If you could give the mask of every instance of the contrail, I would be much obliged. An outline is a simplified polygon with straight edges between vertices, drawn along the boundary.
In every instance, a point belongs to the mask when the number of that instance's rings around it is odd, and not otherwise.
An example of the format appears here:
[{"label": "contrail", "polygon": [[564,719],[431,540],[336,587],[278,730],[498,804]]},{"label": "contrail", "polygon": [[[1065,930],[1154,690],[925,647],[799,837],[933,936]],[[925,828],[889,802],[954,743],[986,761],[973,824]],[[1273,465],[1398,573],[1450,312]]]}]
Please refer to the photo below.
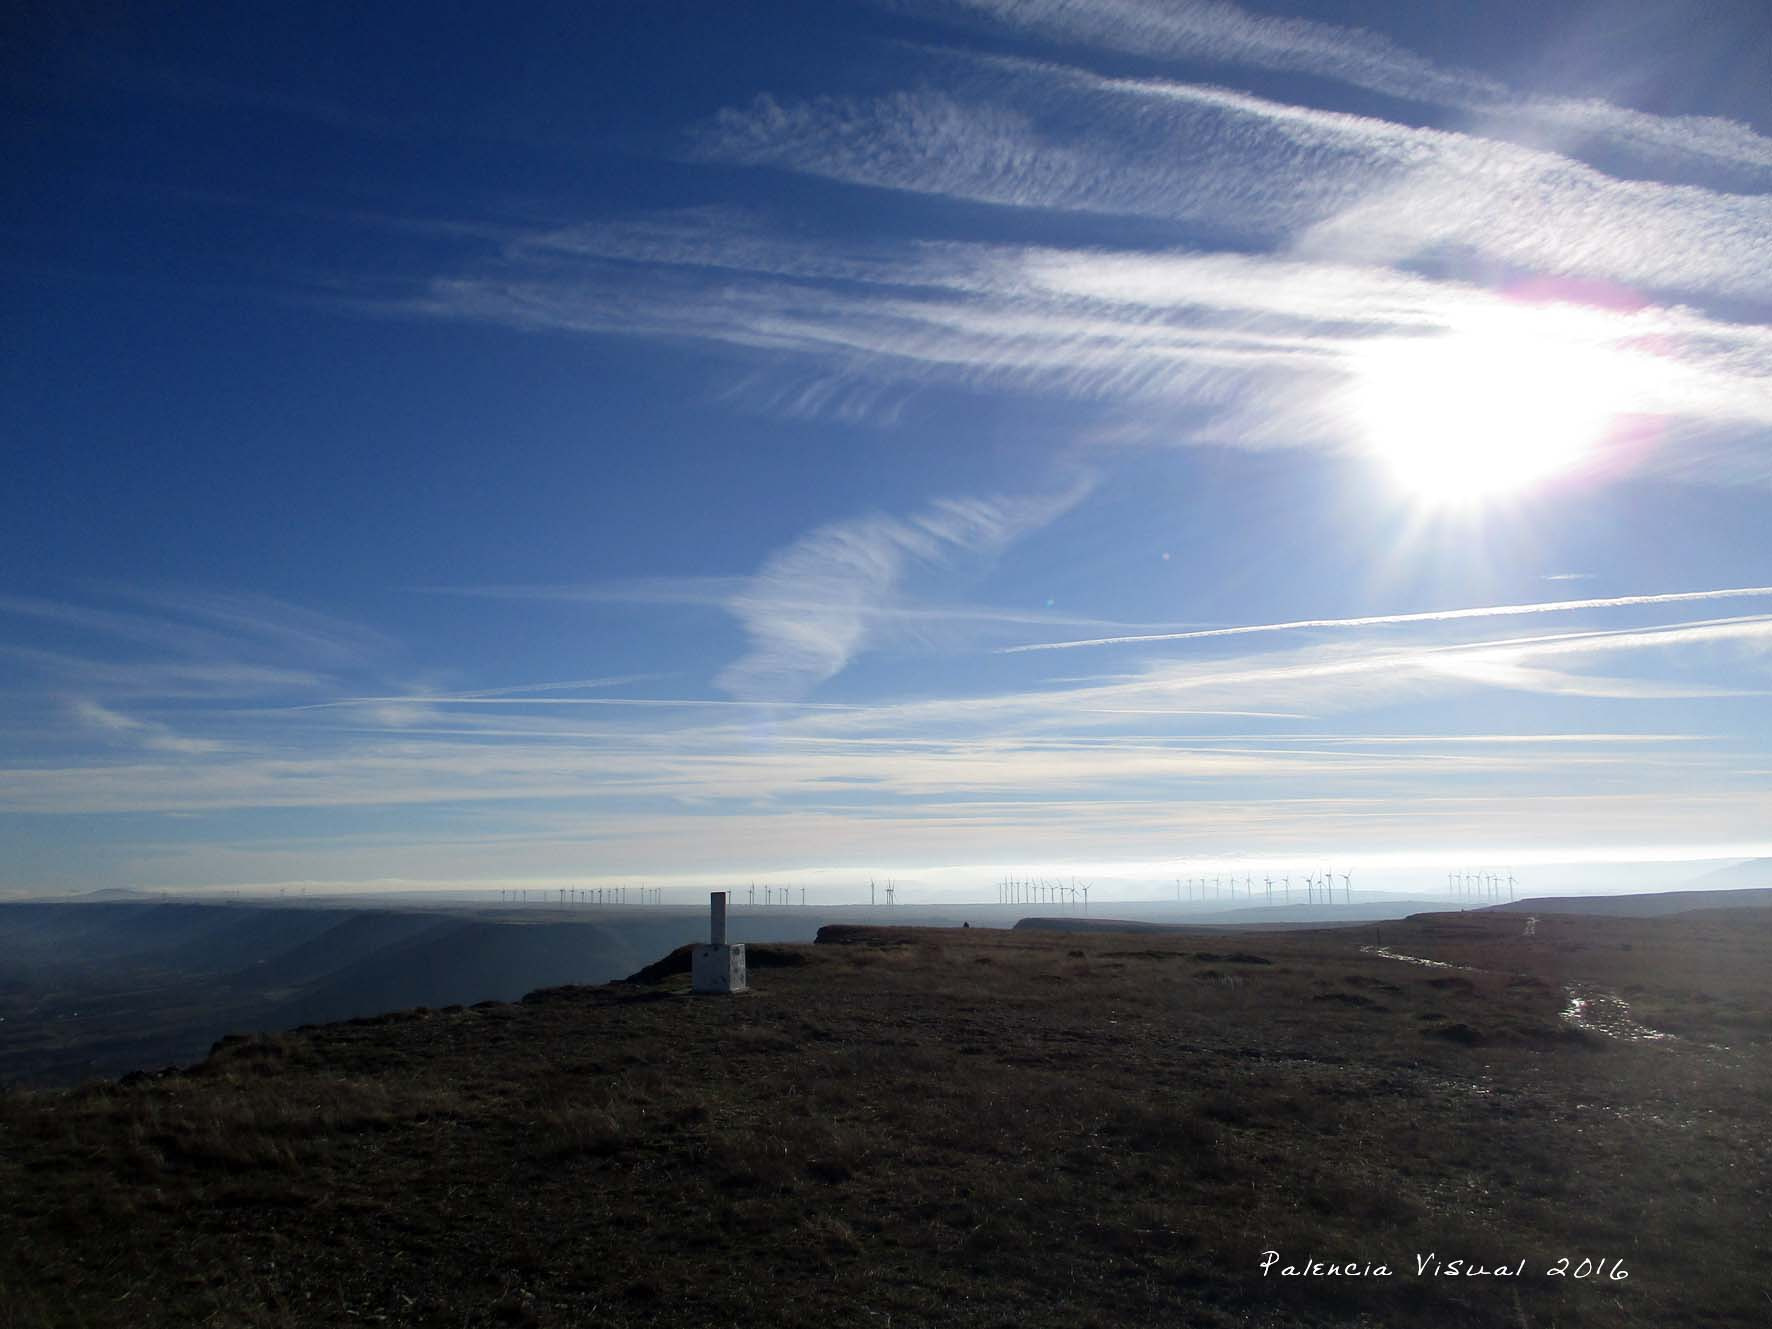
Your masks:
[{"label": "contrail", "polygon": [[669,675],[657,673],[637,673],[628,675],[562,682],[521,685],[459,693],[454,695],[461,698],[487,699],[511,695],[565,690],[598,688],[619,686],[638,681],[654,680]]},{"label": "contrail", "polygon": [[351,697],[284,708],[290,710],[315,710],[367,704],[415,703],[427,705],[506,706],[701,707],[744,707],[851,711],[868,709],[860,705],[836,703],[794,702],[765,700],[710,699],[574,698],[494,696],[471,693],[448,695],[417,694]]},{"label": "contrail", "polygon": [[1167,633],[1124,636],[1029,644],[998,649],[995,653],[1004,654],[1140,643],[1188,640],[1316,628],[1344,628],[1620,607],[1667,604],[1692,601],[1772,596],[1772,587],[1747,587],[1701,591],[1478,607],[1404,614],[1304,620]]}]

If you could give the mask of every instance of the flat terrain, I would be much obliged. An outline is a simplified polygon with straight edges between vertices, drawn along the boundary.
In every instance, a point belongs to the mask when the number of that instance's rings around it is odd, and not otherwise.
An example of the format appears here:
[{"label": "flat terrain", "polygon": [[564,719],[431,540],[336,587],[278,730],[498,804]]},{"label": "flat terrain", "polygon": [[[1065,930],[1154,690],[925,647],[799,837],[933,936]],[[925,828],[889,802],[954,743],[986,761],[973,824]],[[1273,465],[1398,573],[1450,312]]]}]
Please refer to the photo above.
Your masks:
[{"label": "flat terrain", "polygon": [[[0,1325],[326,1325],[1163,1326],[1742,1326],[1768,1323],[1771,1256],[1772,920],[1750,914],[1658,919],[1543,917],[1529,940],[1517,915],[1452,914],[1331,932],[1195,936],[828,928],[820,945],[753,948],[751,994],[692,998],[680,962],[639,983],[544,990],[519,1003],[425,1011],[229,1042],[188,1071],[0,1099]],[[1517,1276],[1452,1276],[1453,1260],[1523,1271]],[[1572,990],[1600,1031],[1566,1020]],[[1316,1261],[1365,1271],[1282,1275]],[[1410,964],[1368,947],[1470,968]]]}]

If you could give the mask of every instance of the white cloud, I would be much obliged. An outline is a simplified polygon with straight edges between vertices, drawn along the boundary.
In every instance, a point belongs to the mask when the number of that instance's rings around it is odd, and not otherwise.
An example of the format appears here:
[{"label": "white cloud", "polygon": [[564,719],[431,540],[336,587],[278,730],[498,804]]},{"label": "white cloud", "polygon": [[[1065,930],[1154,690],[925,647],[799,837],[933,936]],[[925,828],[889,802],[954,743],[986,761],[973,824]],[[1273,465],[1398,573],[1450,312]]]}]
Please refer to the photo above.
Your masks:
[{"label": "white cloud", "polygon": [[169,660],[162,658],[139,661],[102,660],[68,652],[0,644],[0,654],[22,662],[60,685],[74,685],[114,697],[217,699],[263,697],[297,691],[314,691],[333,686],[332,679],[314,672],[226,660]]},{"label": "white cloud", "polygon": [[1080,477],[1065,488],[1049,495],[943,499],[907,519],[879,515],[827,524],[770,557],[755,577],[727,603],[750,637],[748,653],[721,672],[717,685],[737,697],[750,700],[793,700],[840,672],[866,644],[877,625],[873,611],[892,600],[910,573],[940,571],[963,559],[993,559],[1020,537],[1052,521],[1083,498],[1091,483]]},{"label": "white cloud", "polygon": [[165,724],[128,716],[89,699],[76,699],[70,702],[70,712],[82,726],[102,733],[109,737],[126,740],[130,745],[153,751],[191,755],[223,751],[228,745],[218,741],[181,735]]},{"label": "white cloud", "polygon": [[[1516,742],[1474,743],[1417,736],[1409,744],[1360,746],[1298,736],[1284,744],[1253,737],[1234,743],[1145,735],[1087,738],[989,733],[879,743],[841,737],[809,743],[789,729],[781,741],[761,744],[746,727],[723,731],[681,726],[586,744],[541,724],[493,743],[494,731],[426,739],[407,731],[366,741],[344,734],[303,756],[278,749],[238,747],[202,761],[128,758],[115,762],[0,769],[0,808],[21,812],[220,811],[253,808],[395,807],[434,803],[480,807],[492,827],[512,818],[552,818],[544,800],[565,800],[576,808],[588,835],[659,800],[721,816],[754,807],[842,815],[865,793],[870,817],[886,822],[981,816],[993,799],[1198,797],[1236,781],[1261,798],[1294,798],[1334,780],[1338,789],[1423,794],[1443,775],[1566,784],[1592,771],[1680,766],[1693,772],[1729,769],[1710,754],[1668,757],[1662,737],[1616,738],[1597,753],[1576,742],[1515,753]],[[696,810],[677,819],[683,832],[698,824]],[[181,748],[161,752],[188,759]]]},{"label": "white cloud", "polygon": [[1441,66],[1370,30],[1297,18],[1260,15],[1221,0],[951,0],[886,0],[892,6],[951,20],[970,11],[999,30],[1018,31],[1055,41],[1160,58],[1207,61],[1317,75],[1399,98],[1477,113],[1487,133],[1569,144],[1575,151],[1594,138],[1651,162],[1690,160],[1739,169],[1758,179],[1772,173],[1772,141],[1745,124],[1717,117],[1653,115],[1602,100],[1523,93],[1476,71]]},{"label": "white cloud", "polygon": [[[252,809],[459,807],[447,848],[405,831],[312,846],[297,835],[275,845],[218,841],[198,855],[225,881],[325,874],[505,877],[544,856],[624,870],[729,871],[738,863],[936,862],[1070,855],[1106,861],[1210,844],[1275,853],[1312,844],[1411,846],[1454,843],[1560,844],[1578,828],[1627,819],[1644,834],[1744,838],[1767,808],[1764,795],[1742,793],[1759,754],[1701,733],[1267,733],[1165,732],[1198,712],[1359,711],[1501,687],[1629,705],[1642,696],[1714,696],[1718,651],[1753,652],[1763,666],[1772,614],[1726,620],[1411,646],[1359,640],[1219,660],[1150,662],[1131,675],[1064,686],[843,707],[775,704],[765,737],[737,701],[560,696],[548,685],[354,701],[327,710],[210,712],[230,724],[228,748],[205,747],[129,710],[81,698],[72,715],[123,750],[0,770],[0,810],[31,813],[224,812]],[[891,595],[878,569],[984,556],[1028,527],[1028,512],[1003,501],[930,508],[887,539],[886,561],[857,560],[864,593]],[[1587,662],[1656,652],[1674,659],[1676,682],[1592,673]],[[419,719],[387,711],[432,700],[444,702]],[[609,726],[584,726],[586,705]],[[789,597],[797,615],[814,601]],[[1739,683],[1739,662],[1720,676]]]},{"label": "white cloud", "polygon": [[385,635],[363,625],[258,593],[228,592],[187,588],[150,590],[136,587],[114,586],[114,594],[136,600],[174,618],[194,619],[227,636],[237,652],[273,650],[282,658],[293,657],[326,667],[349,667],[390,654],[395,647]]},{"label": "white cloud", "polygon": [[[1527,345],[1592,366],[1616,417],[1654,423],[1654,445],[1633,451],[1631,465],[1679,479],[1729,484],[1771,484],[1772,332],[1762,325],[1723,322],[1679,306],[1599,307],[1579,290],[1518,298],[1471,284],[1337,261],[1226,253],[1101,251],[978,245],[906,245],[889,261],[877,249],[813,245],[802,267],[855,272],[841,283],[781,276],[793,264],[776,254],[761,271],[742,267],[758,253],[754,227],[744,228],[724,267],[721,235],[705,217],[672,217],[671,263],[604,262],[598,235],[580,235],[578,257],[537,268],[513,257],[434,287],[421,307],[433,314],[609,334],[709,340],[756,356],[743,381],[774,410],[897,411],[889,386],[947,383],[1039,392],[1104,403],[1162,421],[1161,435],[1251,446],[1357,447],[1358,419],[1351,397],[1389,346],[1408,338]],[[724,595],[725,587],[639,584],[584,595],[693,603]]]},{"label": "white cloud", "polygon": [[[750,585],[747,577],[680,577],[561,585],[430,587],[429,592],[481,598],[668,606],[680,605],[724,609]],[[947,601],[937,604],[902,598],[896,602],[856,606],[856,612],[884,622],[899,621],[926,631],[931,625],[950,624],[1011,626],[1018,625],[1132,627],[1126,623],[1049,610],[1036,610]]]},{"label": "white cloud", "polygon": [[[843,714],[807,715],[800,731],[833,735],[1034,733],[1061,723],[1068,731],[1114,725],[1116,715],[1183,713],[1213,709],[1327,714],[1373,711],[1454,695],[1485,686],[1563,695],[1596,695],[1618,699],[1719,698],[1761,694],[1743,681],[1742,667],[1763,659],[1772,637],[1772,614],[1660,626],[1410,645],[1343,640],[1299,649],[1225,658],[1151,661],[1136,676],[1105,684],[882,704]],[[1708,679],[1618,679],[1556,670],[1545,661],[1652,651],[1680,653],[1683,667],[1711,670]],[[1717,649],[1738,653],[1719,667]]]},{"label": "white cloud", "polygon": [[1597,277],[1660,290],[1766,299],[1772,290],[1761,256],[1772,232],[1772,198],[1613,177],[1554,152],[1466,134],[1283,103],[1227,89],[1185,83],[1101,77],[1075,69],[1021,60],[979,60],[970,95],[931,91],[786,103],[762,96],[744,110],[724,110],[702,132],[696,150],[705,159],[775,167],[867,185],[1031,208],[1134,215],[1214,226],[1260,246],[1289,245],[1305,256],[1385,263],[1464,252],[1550,274]]}]

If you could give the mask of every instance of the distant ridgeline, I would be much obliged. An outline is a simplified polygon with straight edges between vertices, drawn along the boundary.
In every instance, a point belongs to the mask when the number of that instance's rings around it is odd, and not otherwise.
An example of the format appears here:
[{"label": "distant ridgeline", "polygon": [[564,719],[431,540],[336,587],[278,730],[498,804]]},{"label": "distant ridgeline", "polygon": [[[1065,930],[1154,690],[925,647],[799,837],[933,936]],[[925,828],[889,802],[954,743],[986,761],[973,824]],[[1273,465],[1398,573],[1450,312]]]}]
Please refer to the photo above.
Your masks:
[{"label": "distant ridgeline", "polygon": [[[0,904],[0,1083],[62,1084],[200,1059],[224,1033],[284,1029],[394,1010],[515,999],[534,989],[572,983],[603,983],[628,974],[700,932],[702,925],[678,915],[578,921],[553,913],[532,922],[470,913],[142,901]],[[768,920],[771,940],[809,939],[817,923],[780,917]]]},{"label": "distant ridgeline", "polygon": [[1772,887],[1701,890],[1587,897],[1538,897],[1491,906],[1494,911],[1529,913],[1594,914],[1616,917],[1654,917],[1711,909],[1772,908]]}]

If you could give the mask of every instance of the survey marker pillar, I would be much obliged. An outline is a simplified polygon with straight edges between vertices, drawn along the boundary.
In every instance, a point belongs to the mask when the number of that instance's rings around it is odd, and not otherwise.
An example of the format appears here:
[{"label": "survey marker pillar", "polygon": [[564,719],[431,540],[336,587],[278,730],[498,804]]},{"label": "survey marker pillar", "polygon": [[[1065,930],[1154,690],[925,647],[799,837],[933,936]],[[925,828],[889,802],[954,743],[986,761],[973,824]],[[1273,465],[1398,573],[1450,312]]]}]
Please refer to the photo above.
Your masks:
[{"label": "survey marker pillar", "polygon": [[728,945],[726,941],[726,929],[728,892],[712,892],[710,896],[710,940],[708,944],[695,946],[692,958],[692,990],[697,993],[738,993],[747,989],[745,944]]}]

